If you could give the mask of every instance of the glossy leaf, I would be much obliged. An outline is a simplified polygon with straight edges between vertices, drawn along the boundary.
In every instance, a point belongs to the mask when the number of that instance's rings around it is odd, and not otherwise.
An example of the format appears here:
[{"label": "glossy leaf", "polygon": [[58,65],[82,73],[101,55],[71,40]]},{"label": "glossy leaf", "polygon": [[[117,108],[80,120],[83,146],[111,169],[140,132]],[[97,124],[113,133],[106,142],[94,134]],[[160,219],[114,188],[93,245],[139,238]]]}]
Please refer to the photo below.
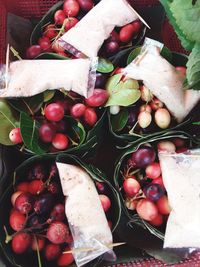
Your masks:
[{"label": "glossy leaf", "polygon": [[109,73],[113,71],[114,70],[114,66],[113,66],[112,62],[104,58],[99,58],[98,63],[97,71],[103,73]]},{"label": "glossy leaf", "polygon": [[65,57],[61,55],[54,53],[43,53],[41,54],[35,58],[38,59],[44,59],[59,60],[67,60],[70,58],[66,57]]},{"label": "glossy leaf", "polygon": [[113,131],[117,132],[123,130],[123,129],[126,125],[128,121],[128,113],[127,109],[125,109],[121,110],[117,115],[112,115],[111,118],[111,123]]},{"label": "glossy leaf", "polygon": [[55,91],[53,90],[48,90],[43,93],[44,101],[44,102],[48,102],[49,101],[54,97],[55,93]]},{"label": "glossy leaf", "polygon": [[0,134],[0,143],[4,145],[13,145],[9,138],[9,134],[12,129],[18,127],[19,125],[19,119],[17,115],[9,105],[6,101],[7,100],[0,99],[0,129],[1,127]]}]

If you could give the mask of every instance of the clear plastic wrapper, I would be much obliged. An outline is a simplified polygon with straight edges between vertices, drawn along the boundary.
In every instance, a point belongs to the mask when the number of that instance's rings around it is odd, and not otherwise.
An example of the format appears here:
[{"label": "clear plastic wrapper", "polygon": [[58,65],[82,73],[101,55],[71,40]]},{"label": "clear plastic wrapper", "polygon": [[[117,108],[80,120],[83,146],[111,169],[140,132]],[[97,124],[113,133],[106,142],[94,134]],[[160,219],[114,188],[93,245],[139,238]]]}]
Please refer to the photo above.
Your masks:
[{"label": "clear plastic wrapper", "polygon": [[62,163],[57,163],[59,174],[64,195],[66,196],[65,211],[72,234],[74,242],[73,249],[73,253],[77,266],[82,266],[100,256],[104,254],[106,255],[106,259],[115,260],[115,255],[111,248],[113,241],[112,234],[110,229],[104,212],[94,183],[88,173],[81,168],[73,165]]},{"label": "clear plastic wrapper", "polygon": [[98,4],[85,15],[76,25],[67,32],[58,40],[59,44],[65,48],[68,51],[78,57],[84,56],[91,57],[96,57],[104,41],[108,38],[115,27],[121,27],[138,19],[138,15],[134,9],[130,6],[126,0],[101,0]]},{"label": "clear plastic wrapper", "polygon": [[21,60],[10,63],[7,70],[5,66],[2,66],[0,70],[0,97],[29,97],[43,92],[47,90],[51,90],[60,89],[68,91],[73,91],[87,98],[92,95],[95,84],[96,78],[96,71],[98,63],[98,58],[91,59],[85,59],[63,60]]},{"label": "clear plastic wrapper", "polygon": [[124,69],[124,73],[128,78],[132,78],[138,80],[142,80],[144,85],[160,100],[164,103],[174,117],[180,122],[185,118],[200,99],[200,92],[192,90],[185,90],[183,85],[185,77],[172,65],[164,58],[160,54],[163,45],[157,41],[146,38],[143,47],[139,56],[130,64]]},{"label": "clear plastic wrapper", "polygon": [[200,210],[199,206],[200,190],[200,149],[195,150],[188,150],[186,153],[172,154],[160,151],[159,156],[164,184],[167,191],[170,207],[171,205],[172,210],[169,216],[166,229],[164,243],[164,248],[188,250],[189,253],[196,249],[200,249],[200,233],[199,229],[200,221]]}]

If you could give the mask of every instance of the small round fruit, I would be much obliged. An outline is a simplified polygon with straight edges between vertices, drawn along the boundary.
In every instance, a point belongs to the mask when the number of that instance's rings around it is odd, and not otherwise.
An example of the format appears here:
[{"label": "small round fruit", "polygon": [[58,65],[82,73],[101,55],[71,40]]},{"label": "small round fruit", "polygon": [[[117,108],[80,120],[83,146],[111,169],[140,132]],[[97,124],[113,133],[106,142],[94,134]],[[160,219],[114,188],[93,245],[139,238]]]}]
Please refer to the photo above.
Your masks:
[{"label": "small round fruit", "polygon": [[172,153],[176,151],[176,148],[173,142],[169,141],[163,141],[159,142],[157,146],[158,150],[159,151]]},{"label": "small round fruit", "polygon": [[63,150],[67,149],[69,144],[69,140],[67,136],[61,133],[57,133],[53,139],[52,142],[53,147],[59,150]]},{"label": "small round fruit", "polygon": [[58,194],[59,192],[59,187],[57,183],[55,182],[51,182],[47,187],[48,192],[50,192],[52,194]]},{"label": "small round fruit", "polygon": [[141,95],[141,99],[146,102],[150,102],[153,98],[153,94],[151,92],[147,87],[143,86],[140,87]]},{"label": "small round fruit", "polygon": [[109,56],[111,56],[117,53],[118,52],[120,47],[118,42],[114,41],[108,41],[110,42],[106,42],[105,47],[106,54]]},{"label": "small round fruit", "polygon": [[110,197],[108,197],[105,195],[99,195],[100,200],[103,208],[104,212],[108,212],[108,210],[109,210],[111,206],[111,202],[109,198]]},{"label": "small round fruit", "polygon": [[26,193],[24,192],[18,196],[15,201],[15,208],[20,212],[23,214],[28,214],[33,208],[33,199],[30,193]]},{"label": "small round fruit", "polygon": [[139,110],[140,112],[144,112],[145,111],[151,113],[152,111],[151,106],[146,104],[144,105],[142,105]]},{"label": "small round fruit", "polygon": [[12,242],[12,248],[13,252],[17,254],[21,254],[25,252],[30,248],[31,244],[31,235],[27,233],[22,232],[17,234],[13,237]]},{"label": "small round fruit", "polygon": [[80,7],[77,1],[75,0],[66,0],[64,3],[63,7],[64,13],[65,11],[66,16],[74,17],[78,15],[80,8]]},{"label": "small round fruit", "polygon": [[157,217],[150,221],[150,224],[154,226],[157,226],[158,227],[162,225],[164,221],[164,219],[163,215],[159,214],[158,213]]},{"label": "small round fruit", "polygon": [[145,171],[148,178],[152,179],[156,179],[157,178],[161,175],[161,171],[160,164],[156,162],[153,163],[148,166],[147,167]]},{"label": "small round fruit", "polygon": [[47,194],[43,194],[39,195],[34,204],[34,209],[35,213],[40,214],[47,214],[51,210],[53,205],[54,205],[55,200],[53,195],[49,193],[45,193]]},{"label": "small round fruit", "polygon": [[138,20],[136,20],[131,23],[133,27],[134,31],[134,35],[137,35],[140,30],[142,25],[140,21]]},{"label": "small round fruit", "polygon": [[85,123],[89,125],[90,126],[94,126],[97,121],[98,117],[97,119],[97,115],[94,109],[92,108],[86,108],[84,115],[84,119]]},{"label": "small round fruit", "polygon": [[64,28],[66,32],[75,26],[79,21],[78,19],[73,17],[68,17],[70,18],[65,19],[65,24]]},{"label": "small round fruit", "polygon": [[97,73],[96,76],[95,88],[104,88],[106,83],[107,78],[105,74],[99,73]]},{"label": "small round fruit", "polygon": [[54,207],[50,215],[50,216],[51,221],[62,221],[60,222],[64,221],[65,217],[66,217],[65,212],[65,206],[62,204],[58,204],[55,206]]},{"label": "small round fruit", "polygon": [[150,105],[153,111],[154,110],[158,110],[159,108],[163,108],[164,105],[161,101],[154,97],[150,104]]},{"label": "small round fruit", "polygon": [[61,253],[61,249],[59,245],[50,243],[51,244],[48,244],[45,248],[44,255],[45,253],[45,258],[49,261],[53,261],[57,259]]},{"label": "small round fruit", "polygon": [[115,30],[113,30],[110,35],[109,39],[107,40],[112,41],[114,41],[118,43],[120,42],[119,35]]},{"label": "small round fruit", "polygon": [[111,106],[110,109],[110,114],[115,115],[117,115],[120,111],[120,106],[114,105],[116,106]]},{"label": "small round fruit", "polygon": [[48,25],[47,25],[44,32],[44,36],[50,39],[51,40],[57,36],[57,32],[55,28],[55,25],[54,24],[50,24]]},{"label": "small round fruit", "polygon": [[29,182],[21,182],[21,183],[17,185],[16,190],[19,191],[28,192],[29,188]]},{"label": "small round fruit", "polygon": [[145,168],[149,165],[155,161],[156,155],[155,150],[151,147],[145,146],[138,149],[138,150],[132,153],[132,155],[131,159],[134,163],[136,167],[141,168]]},{"label": "small round fruit", "polygon": [[141,187],[139,183],[136,179],[132,178],[128,178],[127,180],[126,178],[123,184],[123,188],[127,196],[131,198],[133,197],[140,191]]},{"label": "small round fruit", "polygon": [[80,7],[83,11],[87,12],[92,9],[94,5],[92,0],[77,0],[80,6]]},{"label": "small round fruit", "polygon": [[150,184],[146,186],[143,190],[143,191],[147,198],[148,199],[154,202],[155,201],[159,200],[163,195],[164,195],[165,191],[162,186],[161,186],[157,184]]},{"label": "small round fruit", "polygon": [[183,148],[186,144],[186,143],[185,139],[179,138],[174,138],[172,141],[176,147],[177,148]]},{"label": "small round fruit", "polygon": [[18,196],[24,192],[22,191],[17,191],[13,193],[11,197],[11,202],[14,207],[15,203],[15,202]]},{"label": "small round fruit", "polygon": [[64,108],[60,104],[56,103],[52,103],[46,106],[44,111],[45,115],[46,118],[50,121],[52,121],[57,122],[62,120],[64,116],[65,110],[64,112]]},{"label": "small round fruit", "polygon": [[138,109],[137,111],[136,107],[133,107],[129,109],[128,112],[128,117],[127,126],[131,127],[132,128],[135,124],[136,126],[138,114]]},{"label": "small round fruit", "polygon": [[71,116],[75,118],[81,118],[84,114],[86,110],[86,106],[85,105],[81,103],[78,103],[74,105],[71,109]]},{"label": "small round fruit", "polygon": [[134,26],[133,28],[132,24],[128,24],[123,27],[121,29],[119,33],[119,37],[121,42],[124,43],[129,43],[133,37],[134,33]]},{"label": "small round fruit", "polygon": [[38,43],[43,51],[47,51],[46,50],[50,49],[51,45],[51,43],[49,39],[49,38],[44,36],[44,37],[39,38]]},{"label": "small round fruit", "polygon": [[161,214],[166,215],[170,214],[171,210],[170,206],[169,205],[168,199],[166,195],[165,195],[161,197],[156,203],[158,209]]},{"label": "small round fruit", "polygon": [[187,68],[183,66],[178,66],[177,65],[176,70],[182,74],[184,75],[182,76],[186,76]]},{"label": "small round fruit", "polygon": [[143,219],[147,221],[151,221],[157,217],[158,215],[158,210],[155,204],[151,201],[146,199],[143,199],[139,201],[136,207],[136,210],[139,216]]},{"label": "small round fruit", "polygon": [[141,113],[140,111],[138,118],[138,122],[139,126],[143,129],[147,128],[151,123],[152,121],[152,115],[147,111],[142,111]]},{"label": "small round fruit", "polygon": [[49,227],[47,231],[47,237],[51,243],[52,242],[54,244],[61,244],[65,242],[69,234],[69,230],[66,224],[65,224],[61,222],[53,222]]},{"label": "small round fruit", "polygon": [[19,231],[23,229],[26,223],[26,216],[21,213],[17,210],[13,210],[15,211],[11,212],[9,219],[9,223],[11,227],[14,231]]},{"label": "small round fruit", "polygon": [[[67,254],[62,253],[59,257],[57,261],[57,265],[60,267],[66,267],[72,264],[74,260],[74,258],[72,254],[71,253]],[[64,249],[64,252],[67,251],[71,250],[69,249],[71,248],[67,247]]]},{"label": "small round fruit", "polygon": [[13,144],[19,144],[23,142],[21,134],[20,128],[14,128],[9,134],[9,138]]},{"label": "small round fruit", "polygon": [[44,184],[42,180],[37,180],[39,179],[35,180],[34,180],[29,183],[29,193],[31,193],[33,195],[37,195],[41,193],[44,189]]},{"label": "small round fruit", "polygon": [[171,116],[168,110],[164,108],[162,108],[158,109],[155,113],[155,121],[157,125],[159,128],[164,129],[168,128],[171,122]]},{"label": "small round fruit", "polygon": [[46,178],[46,170],[44,166],[45,165],[43,165],[39,163],[38,163],[34,165],[31,169],[28,174],[28,179],[31,180],[38,179],[42,180]]},{"label": "small round fruit", "polygon": [[163,181],[162,176],[161,176],[157,178],[152,181],[152,184],[157,184],[164,188],[165,188]]},{"label": "small round fruit", "polygon": [[26,57],[29,59],[33,59],[38,56],[42,53],[42,47],[41,49],[40,45],[33,45],[29,47],[26,52]]},{"label": "small round fruit", "polygon": [[56,133],[55,127],[51,124],[50,123],[46,123],[42,125],[39,129],[39,136],[42,142],[43,141],[44,143],[48,143],[52,142],[53,139]]},{"label": "small round fruit", "polygon": [[54,15],[54,20],[57,25],[62,25],[66,17],[65,12],[62,10],[57,10]]},{"label": "small round fruit", "polygon": [[41,237],[33,237],[32,240],[31,247],[33,251],[38,251],[36,250],[42,251],[44,249],[45,243],[45,239]]},{"label": "small round fruit", "polygon": [[86,99],[85,98],[85,102],[88,106],[93,107],[99,107],[104,105],[107,101],[109,97],[109,93],[106,90],[102,89],[94,89],[93,95]]}]

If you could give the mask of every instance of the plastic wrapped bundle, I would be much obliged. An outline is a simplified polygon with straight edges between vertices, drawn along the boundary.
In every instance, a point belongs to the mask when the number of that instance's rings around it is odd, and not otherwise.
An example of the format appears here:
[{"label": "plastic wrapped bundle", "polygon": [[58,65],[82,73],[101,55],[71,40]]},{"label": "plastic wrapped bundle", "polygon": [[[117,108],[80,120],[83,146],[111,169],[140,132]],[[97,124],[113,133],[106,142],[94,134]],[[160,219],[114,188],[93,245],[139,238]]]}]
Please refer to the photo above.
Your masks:
[{"label": "plastic wrapped bundle", "polygon": [[73,165],[62,163],[57,163],[59,174],[64,195],[66,196],[65,211],[72,234],[74,242],[74,246],[75,252],[73,253],[77,266],[81,266],[108,252],[111,257],[115,257],[109,246],[113,244],[112,234],[110,229],[104,212],[94,183],[88,173],[79,167]]},{"label": "plastic wrapped bundle", "polygon": [[47,90],[62,89],[68,91],[73,91],[85,97],[90,96],[93,92],[96,77],[97,57],[93,61],[86,59],[64,60],[21,60],[10,63],[8,70],[7,72],[5,67],[1,68],[0,75],[1,80],[0,83],[0,97],[29,97],[43,92]]}]

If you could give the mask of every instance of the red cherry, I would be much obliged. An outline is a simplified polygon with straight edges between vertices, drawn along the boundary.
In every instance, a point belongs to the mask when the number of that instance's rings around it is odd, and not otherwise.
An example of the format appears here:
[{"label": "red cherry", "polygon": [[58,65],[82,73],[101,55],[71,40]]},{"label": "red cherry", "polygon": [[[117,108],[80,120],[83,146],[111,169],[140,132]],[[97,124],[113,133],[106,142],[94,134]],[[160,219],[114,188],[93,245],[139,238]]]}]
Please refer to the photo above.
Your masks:
[{"label": "red cherry", "polygon": [[41,193],[44,189],[44,184],[42,180],[34,180],[30,182],[29,187],[29,193],[34,194],[32,195],[37,195]]},{"label": "red cherry", "polygon": [[19,184],[18,184],[16,188],[16,190],[26,192],[28,192],[29,188],[29,182],[23,182]]},{"label": "red cherry", "polygon": [[29,59],[33,59],[40,55],[42,52],[42,47],[41,49],[40,45],[33,45],[29,47],[26,52],[26,57]]},{"label": "red cherry", "polygon": [[21,254],[25,252],[26,252],[31,245],[31,236],[30,234],[21,232],[21,233],[16,234],[13,238],[12,241],[12,250],[15,251],[13,252],[17,254]]},{"label": "red cherry", "polygon": [[119,37],[121,42],[123,43],[127,43],[130,42],[134,35],[134,26],[132,24],[128,24],[123,27],[121,29],[119,33]]},{"label": "red cherry", "polygon": [[51,46],[51,43],[48,37],[42,36],[44,37],[39,38],[38,43],[43,51],[49,50]]},{"label": "red cherry", "polygon": [[171,210],[171,208],[170,208],[167,196],[164,195],[164,196],[159,199],[156,203],[158,209],[161,214],[166,215],[170,214]]},{"label": "red cherry", "polygon": [[23,214],[26,214],[30,212],[33,208],[33,201],[32,197],[30,193],[25,193],[25,192],[21,194],[16,198],[15,203],[15,208]]},{"label": "red cherry", "polygon": [[66,17],[66,16],[63,10],[57,10],[54,15],[54,20],[56,24],[61,25],[62,25]]},{"label": "red cherry", "polygon": [[85,102],[88,106],[93,107],[99,107],[104,105],[107,101],[109,97],[109,93],[106,90],[102,89],[94,89],[93,95],[86,99],[85,98]]},{"label": "red cherry", "polygon": [[84,120],[86,123],[87,124],[90,126],[94,126],[94,125],[97,121],[98,117],[97,119],[97,115],[94,109],[90,108],[87,108],[85,111],[84,116]]},{"label": "red cherry", "polygon": [[158,216],[158,210],[155,204],[151,201],[146,199],[143,199],[139,201],[136,207],[136,210],[139,216],[143,219],[148,221],[152,221],[154,219]]},{"label": "red cherry", "polygon": [[154,225],[155,226],[161,226],[163,223],[164,219],[163,215],[159,214],[158,213],[157,217],[155,217],[152,221],[151,219],[150,224]]},{"label": "red cherry", "polygon": [[100,200],[103,208],[104,212],[106,212],[110,209],[111,205],[111,201],[110,201],[109,197],[108,197],[105,195],[99,195]]},{"label": "red cherry", "polygon": [[23,229],[25,225],[26,221],[26,217],[21,213],[17,210],[15,210],[11,212],[10,216],[9,221],[11,228],[15,231],[19,231]]},{"label": "red cherry", "polygon": [[[72,254],[71,253],[69,254],[64,254],[62,253],[59,257],[57,261],[57,265],[60,267],[64,267],[69,266],[72,262],[73,264],[74,259]],[[64,252],[67,251],[71,250],[69,249],[71,248],[67,247],[64,249]]]},{"label": "red cherry", "polygon": [[65,22],[65,27],[64,25],[65,31],[71,30],[69,29],[73,28],[78,22],[78,19],[73,17],[70,17],[66,19]]},{"label": "red cherry", "polygon": [[186,142],[185,143],[185,139],[179,138],[174,138],[172,141],[176,147],[176,148],[180,148],[184,147]]},{"label": "red cherry", "polygon": [[55,25],[54,24],[50,24],[45,28],[44,35],[45,36],[51,40],[57,36],[57,32],[55,28]]},{"label": "red cherry", "polygon": [[77,0],[80,6],[80,7],[83,11],[87,12],[92,9],[94,5],[92,0]]},{"label": "red cherry", "polygon": [[10,132],[9,137],[10,139],[13,144],[19,144],[23,142],[21,134],[20,128],[15,128]]},{"label": "red cherry", "polygon": [[158,184],[163,187],[165,187],[163,181],[162,176],[159,177],[155,179],[154,179],[152,183],[154,184]]},{"label": "red cherry", "polygon": [[57,103],[52,103],[46,106],[44,111],[45,115],[46,118],[50,121],[58,122],[59,121],[63,119],[64,115],[65,112],[63,107],[61,107],[63,106]]},{"label": "red cherry", "polygon": [[184,153],[188,151],[188,148],[186,147],[181,147],[183,148],[178,148],[180,149],[176,150],[176,153]]},{"label": "red cherry", "polygon": [[153,163],[148,166],[147,167],[145,171],[148,178],[152,179],[156,179],[157,178],[161,175],[161,171],[160,164],[156,162]]},{"label": "red cherry", "polygon": [[15,202],[18,196],[24,192],[21,191],[16,191],[16,192],[12,194],[11,198],[11,202],[14,207],[15,203]]},{"label": "red cherry", "polygon": [[111,33],[109,38],[108,41],[113,41],[119,43],[120,41],[119,35],[114,29]]},{"label": "red cherry", "polygon": [[52,142],[53,139],[56,133],[56,130],[53,124],[47,123],[43,124],[39,129],[39,136],[41,140],[45,143],[49,143]]},{"label": "red cherry", "polygon": [[41,237],[33,237],[32,240],[31,247],[33,251],[35,251],[39,250],[39,251],[43,250],[43,249],[45,245],[45,239]]},{"label": "red cherry", "polygon": [[45,257],[48,261],[52,261],[57,259],[61,253],[61,250],[59,245],[53,244],[49,243],[51,244],[48,244],[45,248]]},{"label": "red cherry", "polygon": [[53,147],[59,150],[63,150],[67,149],[69,144],[69,140],[67,136],[61,133],[57,133],[53,139],[52,142]]},{"label": "red cherry", "polygon": [[85,105],[81,103],[78,103],[74,105],[71,109],[71,116],[75,118],[81,118],[84,114],[86,110],[86,106]]},{"label": "red cherry", "polygon": [[53,222],[49,227],[47,231],[47,237],[51,243],[52,242],[54,244],[61,244],[65,242],[69,234],[69,230],[66,224],[65,224],[61,222]]},{"label": "red cherry", "polygon": [[67,0],[64,2],[63,9],[64,11],[67,16],[75,17],[79,13],[80,7],[77,1],[75,0]]},{"label": "red cherry", "polygon": [[140,21],[139,20],[135,20],[137,21],[134,21],[131,23],[133,27],[134,35],[135,37],[137,35],[140,30],[142,25]]},{"label": "red cherry", "polygon": [[141,187],[139,183],[136,179],[132,178],[128,178],[127,180],[126,178],[123,184],[123,188],[127,196],[131,198],[137,194],[140,190]]},{"label": "red cherry", "polygon": [[62,204],[57,204],[53,209],[50,215],[51,220],[54,221],[63,221],[65,218],[66,217],[65,212],[65,206]]}]

